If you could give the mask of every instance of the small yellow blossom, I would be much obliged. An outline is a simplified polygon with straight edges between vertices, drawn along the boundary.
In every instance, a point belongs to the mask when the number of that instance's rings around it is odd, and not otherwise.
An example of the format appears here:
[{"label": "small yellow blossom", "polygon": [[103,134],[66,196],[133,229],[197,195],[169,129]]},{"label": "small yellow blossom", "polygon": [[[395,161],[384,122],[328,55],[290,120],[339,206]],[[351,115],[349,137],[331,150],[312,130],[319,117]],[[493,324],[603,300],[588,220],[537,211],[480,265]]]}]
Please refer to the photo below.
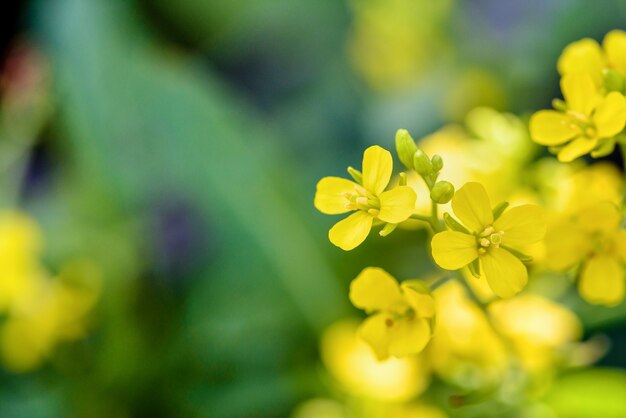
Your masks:
[{"label": "small yellow blossom", "polygon": [[626,260],[626,231],[621,228],[622,216],[618,208],[610,203],[599,203],[582,210],[567,221],[549,230],[546,236],[547,257],[546,262],[549,267],[555,270],[564,270],[582,262],[578,284],[580,295],[590,303],[612,306],[618,304],[625,298],[626,286],[624,275],[624,264]]},{"label": "small yellow blossom", "polygon": [[400,357],[421,352],[430,340],[431,336],[432,322],[435,315],[435,309],[434,300],[423,283],[415,280],[404,281],[401,285],[390,275],[382,269],[370,267],[365,269],[351,283],[349,296],[353,305],[364,310],[372,315],[367,318],[361,326],[359,332],[361,337],[371,346],[379,360],[386,360],[389,356]]},{"label": "small yellow blossom", "polygon": [[488,311],[496,330],[510,341],[515,352],[526,369],[532,372],[543,372],[555,366],[557,361],[565,354],[564,348],[579,340],[582,335],[582,325],[574,313],[563,306],[549,300],[536,295],[525,294],[511,299],[496,301],[489,305]]},{"label": "small yellow blossom", "polygon": [[501,297],[510,297],[522,290],[527,282],[527,269],[515,254],[520,247],[540,241],[545,233],[545,226],[541,209],[535,205],[523,205],[511,208],[495,220],[487,193],[481,184],[469,182],[459,189],[452,200],[452,207],[455,214],[467,228],[465,231],[446,231],[436,234],[432,240],[432,254],[435,261],[440,267],[450,270],[460,269],[479,259],[480,269],[494,293]]},{"label": "small yellow blossom", "polygon": [[425,391],[430,382],[430,374],[424,356],[413,356],[401,358],[389,358],[380,362],[370,347],[358,335],[358,321],[347,319],[332,324],[324,333],[321,340],[321,356],[325,367],[338,382],[343,390],[359,398],[386,401],[408,401]]},{"label": "small yellow blossom", "polygon": [[623,130],[626,122],[626,100],[622,94],[614,91],[603,97],[594,82],[591,76],[587,74],[567,74],[561,80],[561,88],[565,101],[566,110],[542,110],[535,113],[530,119],[530,131],[532,139],[539,144],[552,147],[558,147],[558,159],[562,162],[569,162],[581,156],[591,152],[593,157],[603,155],[606,148],[611,150],[615,142],[610,142],[612,138]]},{"label": "small yellow blossom", "polygon": [[619,30],[614,30],[606,34],[601,47],[596,40],[587,38],[572,43],[564,49],[557,63],[558,70],[561,75],[572,74],[585,74],[590,75],[598,87],[604,87],[604,79],[610,69],[614,70],[619,73],[622,77],[626,76],[626,32]]},{"label": "small yellow blossom", "polygon": [[393,166],[392,156],[389,152],[378,146],[370,146],[364,153],[362,165],[362,180],[361,184],[340,177],[324,177],[318,183],[314,203],[316,208],[324,214],[342,214],[347,212],[354,211],[351,215],[334,225],[329,232],[329,239],[335,245],[347,251],[355,248],[365,240],[371,229],[374,220],[379,220],[386,223],[395,224],[402,222],[409,218],[414,211],[416,195],[413,189],[407,186],[399,186],[384,192],[389,182],[392,174]]},{"label": "small yellow blossom", "polygon": [[28,216],[15,212],[1,212],[0,217],[0,312],[18,312],[28,308],[38,288],[38,282],[48,277],[39,260],[41,241],[41,235],[37,226]]},{"label": "small yellow blossom", "polygon": [[454,281],[449,281],[432,291],[436,302],[437,318],[435,324],[433,338],[425,353],[430,360],[436,374],[444,380],[469,389],[476,389],[493,386],[498,383],[507,370],[509,360],[507,351],[502,340],[492,327],[484,311],[466,295],[466,291],[462,285]]}]

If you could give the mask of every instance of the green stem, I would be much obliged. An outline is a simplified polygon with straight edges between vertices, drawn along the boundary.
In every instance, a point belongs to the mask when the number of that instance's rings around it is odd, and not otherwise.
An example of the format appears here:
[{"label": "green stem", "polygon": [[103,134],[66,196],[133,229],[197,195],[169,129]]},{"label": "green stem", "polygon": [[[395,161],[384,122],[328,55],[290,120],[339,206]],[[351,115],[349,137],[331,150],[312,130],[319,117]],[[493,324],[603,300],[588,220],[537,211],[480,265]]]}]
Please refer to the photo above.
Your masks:
[{"label": "green stem", "polygon": [[[619,142],[619,145],[621,152],[623,163],[623,167],[622,165],[623,170],[623,174],[625,183],[626,183],[626,144]],[[626,190],[622,200],[625,204],[626,202]]]}]

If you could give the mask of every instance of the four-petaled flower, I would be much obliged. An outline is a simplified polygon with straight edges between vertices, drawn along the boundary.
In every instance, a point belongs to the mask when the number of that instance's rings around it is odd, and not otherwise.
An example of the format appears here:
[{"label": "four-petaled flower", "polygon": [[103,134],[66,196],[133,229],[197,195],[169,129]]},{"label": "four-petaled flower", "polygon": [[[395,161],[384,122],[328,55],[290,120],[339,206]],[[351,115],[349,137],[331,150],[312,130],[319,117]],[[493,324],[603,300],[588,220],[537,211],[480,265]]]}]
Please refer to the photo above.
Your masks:
[{"label": "four-petaled flower", "polygon": [[446,231],[436,234],[432,240],[432,254],[435,261],[440,267],[450,270],[456,270],[464,267],[478,259],[480,263],[480,269],[494,293],[501,297],[510,297],[522,290],[527,282],[527,268],[512,252],[516,254],[518,247],[534,243],[542,239],[546,231],[541,209],[535,205],[523,205],[510,209],[495,220],[487,193],[481,184],[470,182],[461,187],[452,199],[452,208],[455,214],[467,228],[466,232],[454,231]]},{"label": "four-petaled flower", "polygon": [[547,254],[547,262],[549,267],[555,270],[565,270],[581,262],[580,275],[578,285],[580,295],[590,303],[612,306],[618,304],[624,299],[626,291],[626,284],[624,274],[624,265],[626,261],[626,231],[621,228],[622,216],[618,208],[611,203],[606,202],[594,205],[584,209],[571,219],[549,230],[545,239]]},{"label": "four-petaled flower", "polygon": [[569,162],[579,157],[595,150],[599,150],[604,144],[603,140],[612,138],[623,130],[626,122],[626,100],[621,93],[613,91],[602,97],[590,74],[566,74],[561,80],[561,88],[565,101],[566,108],[561,111],[553,110],[542,110],[535,113],[530,120],[530,133],[533,140],[539,144],[549,146],[562,146],[558,151],[558,159],[563,162]]},{"label": "four-petaled flower", "polygon": [[401,357],[421,352],[430,340],[432,331],[432,323],[435,313],[435,303],[426,286],[422,282],[415,280],[409,280],[399,284],[396,279],[380,268],[369,267],[363,270],[351,283],[349,296],[352,303],[357,307],[363,309],[372,314],[364,321],[359,330],[360,337],[371,346],[379,360],[384,360],[390,356]]},{"label": "four-petaled flower", "polygon": [[363,242],[369,233],[375,219],[391,224],[397,224],[409,218],[415,209],[416,195],[413,189],[407,186],[399,186],[384,192],[391,178],[393,166],[392,157],[389,152],[378,146],[370,146],[364,153],[362,165],[362,180],[361,184],[343,178],[333,177],[322,178],[318,183],[314,203],[316,208],[324,214],[341,214],[352,211],[356,212],[336,224],[329,230],[329,239],[335,245],[345,250],[352,250]]}]

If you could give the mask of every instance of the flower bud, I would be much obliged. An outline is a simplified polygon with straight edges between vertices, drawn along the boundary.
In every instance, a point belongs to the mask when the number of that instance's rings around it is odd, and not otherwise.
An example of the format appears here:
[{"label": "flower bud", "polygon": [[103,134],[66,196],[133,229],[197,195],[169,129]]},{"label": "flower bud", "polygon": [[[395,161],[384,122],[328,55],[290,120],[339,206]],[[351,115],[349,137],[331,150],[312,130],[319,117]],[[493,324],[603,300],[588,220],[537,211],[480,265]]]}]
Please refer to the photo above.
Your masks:
[{"label": "flower bud", "polygon": [[418,148],[413,139],[410,135],[408,131],[404,129],[399,129],[396,134],[395,140],[396,144],[396,150],[400,161],[404,164],[407,169],[412,170],[414,169],[413,161],[413,157]]},{"label": "flower bud", "polygon": [[431,162],[429,158],[422,150],[418,148],[414,155],[413,160],[414,169],[423,177],[431,175],[433,172],[433,167]]},{"label": "flower bud", "polygon": [[437,154],[436,154],[432,156],[431,162],[433,167],[433,171],[435,172],[439,172],[443,167],[443,161],[441,156]]},{"label": "flower bud", "polygon": [[454,186],[450,182],[444,181],[440,181],[435,184],[430,192],[430,196],[433,201],[439,204],[443,204],[447,203],[451,200],[453,196],[455,191]]}]

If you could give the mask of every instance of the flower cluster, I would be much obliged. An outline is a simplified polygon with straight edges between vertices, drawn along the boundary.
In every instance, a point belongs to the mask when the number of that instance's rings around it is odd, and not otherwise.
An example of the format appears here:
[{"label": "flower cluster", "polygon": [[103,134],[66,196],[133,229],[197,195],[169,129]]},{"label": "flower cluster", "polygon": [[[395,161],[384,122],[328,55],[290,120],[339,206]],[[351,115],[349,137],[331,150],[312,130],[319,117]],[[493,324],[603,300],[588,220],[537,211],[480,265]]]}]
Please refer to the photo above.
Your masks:
[{"label": "flower cluster", "polygon": [[542,110],[534,114],[529,122],[532,139],[539,144],[548,146],[557,154],[560,161],[569,162],[590,152],[593,157],[601,157],[611,153],[626,123],[626,99],[624,95],[626,60],[626,33],[621,31],[612,31],[605,37],[602,48],[592,39],[584,39],[568,46],[559,59],[558,68],[561,75],[561,89],[564,100],[554,100],[553,105],[556,110]]},{"label": "flower cluster", "polygon": [[[568,289],[575,282],[578,295],[587,303],[613,307],[623,302],[626,296],[626,235],[623,204],[624,182],[618,169],[605,161],[588,165],[580,156],[604,157],[619,145],[626,157],[626,32],[612,30],[601,45],[587,38],[567,46],[558,61],[562,99],[553,100],[554,109],[535,112],[526,127],[520,118],[480,107],[467,114],[465,126],[449,125],[417,142],[403,128],[397,131],[395,139],[397,157],[405,168],[394,179],[391,153],[375,145],[364,152],[362,171],[347,168],[354,181],[328,176],[318,182],[314,206],[325,214],[353,213],[330,229],[329,240],[344,250],[352,250],[366,240],[372,227],[380,225],[383,238],[398,228],[415,231],[417,224],[428,229],[427,248],[433,271],[420,277],[399,282],[382,268],[367,267],[350,283],[349,300],[368,315],[359,326],[350,320],[349,335],[341,337],[342,347],[360,347],[339,355],[323,349],[326,366],[344,389],[358,397],[399,400],[420,395],[434,377],[471,395],[454,398],[457,403],[477,402],[472,397],[496,399],[514,395],[514,404],[524,398],[539,399],[561,369],[591,363],[603,354],[604,343],[593,340],[579,342],[583,333],[581,322],[569,309],[549,299],[579,297]],[[388,379],[399,384],[391,390],[365,374],[368,369],[381,373],[398,373]],[[424,416],[446,416],[422,403],[410,403],[410,408],[425,408]],[[547,146],[558,158],[541,157],[534,143]],[[362,370],[347,366],[356,364],[356,350]],[[411,416],[402,406],[397,416]],[[332,404],[340,410],[346,406]]]}]

